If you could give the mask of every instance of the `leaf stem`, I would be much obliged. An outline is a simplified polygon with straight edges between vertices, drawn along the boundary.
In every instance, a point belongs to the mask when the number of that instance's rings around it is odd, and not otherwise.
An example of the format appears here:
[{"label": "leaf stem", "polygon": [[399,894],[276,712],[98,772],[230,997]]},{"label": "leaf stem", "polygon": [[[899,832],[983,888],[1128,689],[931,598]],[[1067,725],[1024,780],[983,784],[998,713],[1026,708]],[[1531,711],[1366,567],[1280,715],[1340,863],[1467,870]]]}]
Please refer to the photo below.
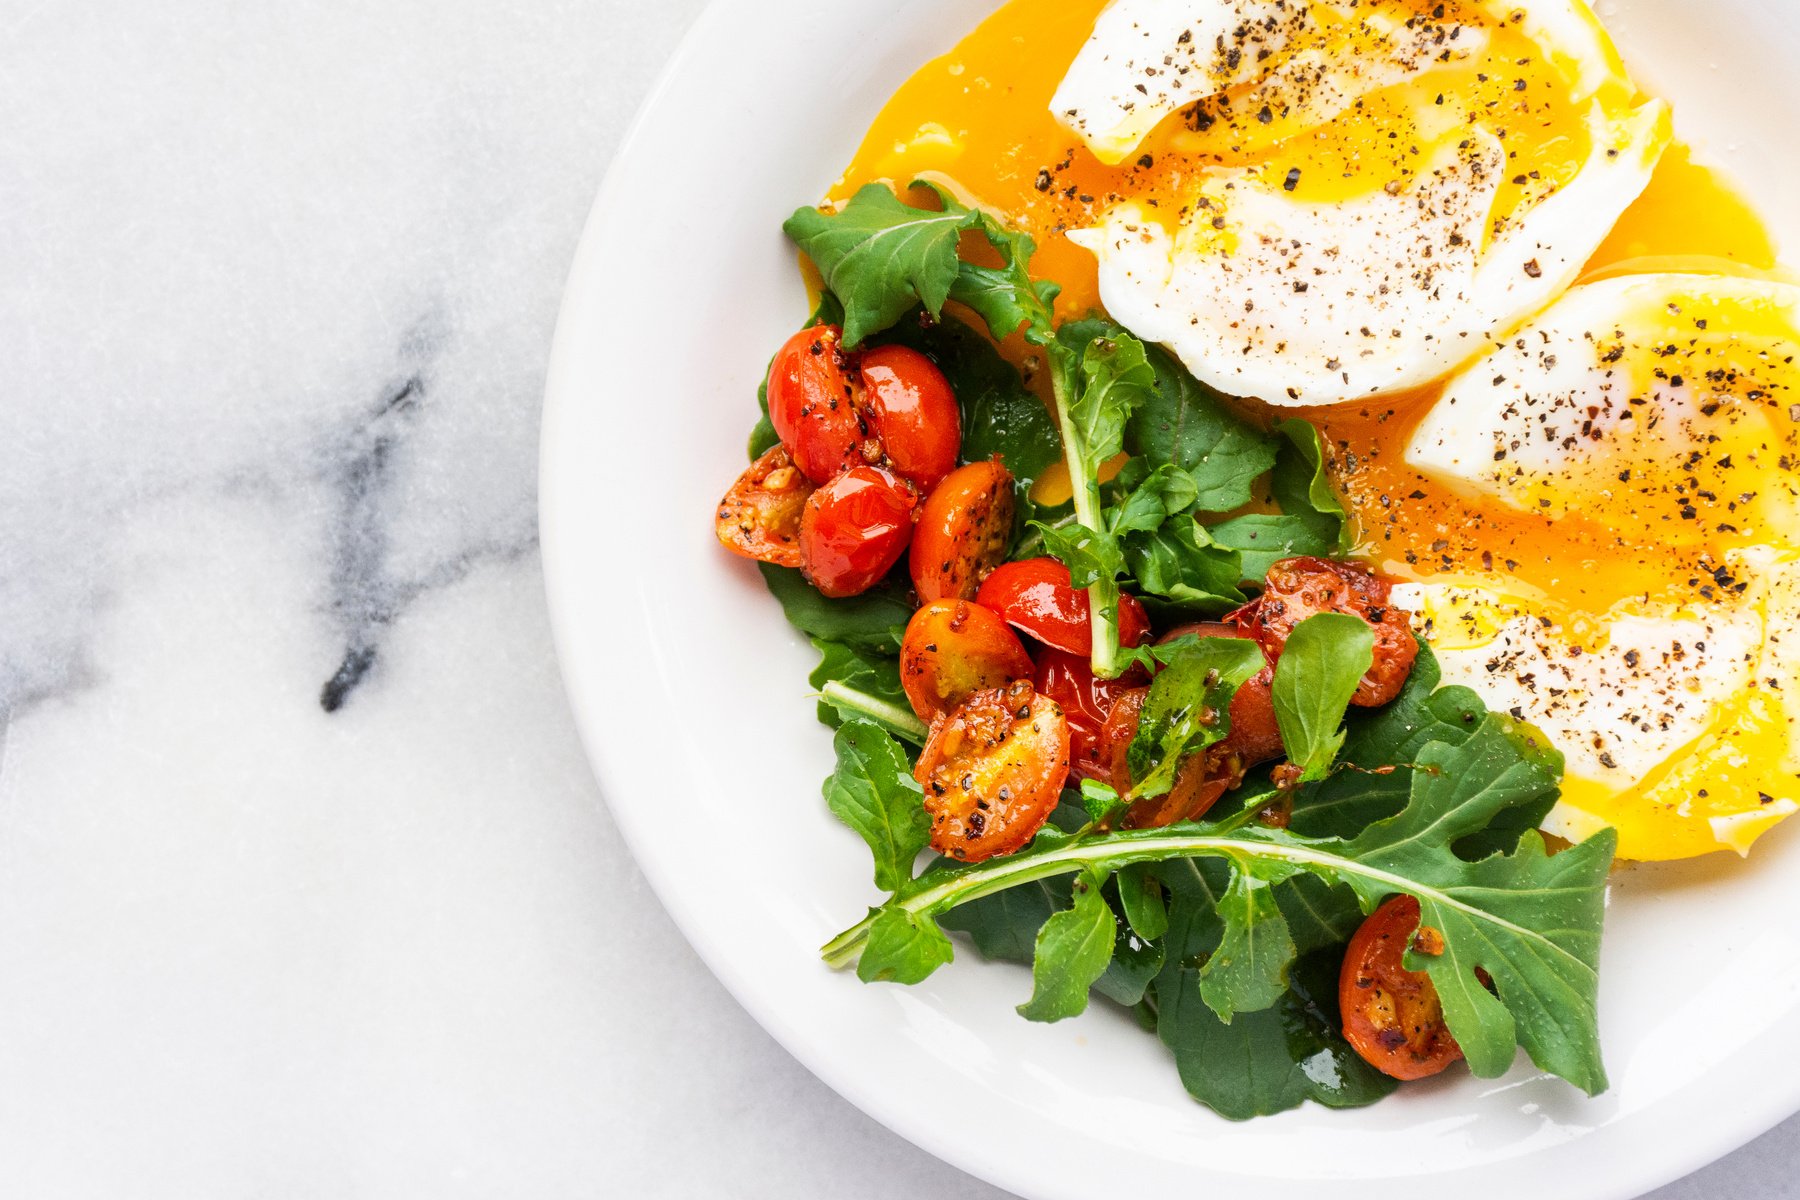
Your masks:
[{"label": "leaf stem", "polygon": [[[1100,837],[1061,842],[1041,852],[1028,851],[978,866],[922,876],[889,903],[913,914],[934,915],[1015,886],[1088,868],[1106,871],[1137,863],[1196,857],[1264,858],[1283,862],[1329,877],[1357,876],[1376,884],[1386,893],[1404,893],[1470,914],[1472,918],[1543,946],[1560,958],[1568,953],[1547,938],[1438,889],[1343,856],[1326,847],[1277,830],[1263,830],[1258,838],[1223,836],[1215,832],[1169,827],[1110,833]],[[856,963],[875,915],[871,915],[821,947],[822,959],[835,969]]]},{"label": "leaf stem", "polygon": [[[1081,432],[1072,416],[1070,395],[1072,368],[1065,353],[1052,348],[1053,357],[1057,360],[1052,373],[1053,395],[1062,437],[1065,464],[1070,480],[1075,520],[1084,527],[1097,533],[1104,532],[1098,480],[1085,470],[1086,449]],[[1097,677],[1110,680],[1121,673],[1118,657],[1119,641],[1117,625],[1117,580],[1097,582],[1088,588],[1092,634],[1091,667]]]},{"label": "leaf stem", "polygon": [[929,727],[909,710],[832,679],[824,684],[820,692],[821,697],[841,708],[848,708],[869,718],[898,736],[916,745],[923,745],[929,734]]}]

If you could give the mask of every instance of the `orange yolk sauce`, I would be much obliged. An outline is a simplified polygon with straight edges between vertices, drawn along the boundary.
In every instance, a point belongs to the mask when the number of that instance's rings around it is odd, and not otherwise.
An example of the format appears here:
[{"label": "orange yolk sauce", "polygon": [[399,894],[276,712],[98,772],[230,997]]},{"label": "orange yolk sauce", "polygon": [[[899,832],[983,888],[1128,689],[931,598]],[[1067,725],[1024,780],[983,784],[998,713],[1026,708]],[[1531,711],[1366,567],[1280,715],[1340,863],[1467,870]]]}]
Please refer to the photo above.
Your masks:
[{"label": "orange yolk sauce", "polygon": [[[948,53],[924,66],[891,98],[827,200],[841,203],[871,181],[899,186],[926,177],[1030,233],[1037,242],[1032,274],[1059,283],[1058,320],[1101,309],[1095,259],[1063,234],[1092,224],[1119,199],[1136,199],[1175,219],[1205,169],[1256,162],[1300,170],[1296,199],[1316,202],[1348,197],[1408,174],[1457,133],[1454,121],[1426,127],[1415,82],[1377,90],[1325,125],[1309,128],[1280,114],[1234,106],[1234,91],[1170,115],[1125,162],[1107,166],[1050,114],[1052,97],[1106,0],[1010,0]],[[1553,521],[1454,493],[1408,467],[1402,459],[1414,427],[1442,390],[1437,384],[1414,393],[1300,412],[1322,429],[1333,475],[1359,530],[1359,554],[1393,577],[1409,580],[1462,573],[1505,577],[1577,609],[1598,613],[1627,596],[1668,596],[1674,577],[1668,547],[1634,539],[1576,515]],[[1592,145],[1575,104],[1558,98],[1544,52],[1516,29],[1459,5],[1420,2],[1419,11],[1489,26],[1483,52],[1431,74],[1430,91],[1448,94],[1514,148],[1494,212],[1507,213],[1571,179]],[[1775,269],[1775,247],[1765,227],[1725,181],[1676,145],[1665,155],[1646,193],[1628,210],[1588,265],[1584,280],[1639,270],[1766,274]],[[1027,369],[1028,349],[1016,335],[1000,348]],[[1270,411],[1253,399],[1239,402],[1252,419],[1267,419]]]}]

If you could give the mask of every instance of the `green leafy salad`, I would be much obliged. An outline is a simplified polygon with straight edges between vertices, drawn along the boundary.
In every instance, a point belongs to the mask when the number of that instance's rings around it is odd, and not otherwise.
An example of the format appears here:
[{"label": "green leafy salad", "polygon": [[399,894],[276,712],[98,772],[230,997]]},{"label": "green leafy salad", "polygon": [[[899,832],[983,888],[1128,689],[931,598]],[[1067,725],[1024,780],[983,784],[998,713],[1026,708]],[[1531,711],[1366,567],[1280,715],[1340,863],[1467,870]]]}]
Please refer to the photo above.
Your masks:
[{"label": "green leafy salad", "polygon": [[1482,1078],[1507,1072],[1518,1054],[1592,1095],[1606,1088],[1596,1021],[1597,969],[1612,832],[1553,853],[1536,828],[1557,799],[1563,760],[1534,730],[1448,686],[1383,580],[1347,558],[1355,542],[1315,427],[1300,419],[1261,424],[1196,381],[1173,357],[1100,314],[1056,323],[1056,285],[1031,277],[1032,239],[942,190],[917,184],[904,195],[871,184],[834,212],[802,208],[783,227],[823,281],[817,313],[773,359],[746,470],[715,514],[724,546],[759,562],[769,589],[821,656],[809,682],[837,751],[823,802],[868,845],[880,902],[823,947],[824,962],[875,983],[916,984],[952,961],[959,943],[981,958],[1019,964],[1020,1016],[1049,1023],[1082,1014],[1098,996],[1162,1040],[1188,1092],[1222,1116],[1239,1120],[1301,1105],[1360,1106],[1460,1062]]}]

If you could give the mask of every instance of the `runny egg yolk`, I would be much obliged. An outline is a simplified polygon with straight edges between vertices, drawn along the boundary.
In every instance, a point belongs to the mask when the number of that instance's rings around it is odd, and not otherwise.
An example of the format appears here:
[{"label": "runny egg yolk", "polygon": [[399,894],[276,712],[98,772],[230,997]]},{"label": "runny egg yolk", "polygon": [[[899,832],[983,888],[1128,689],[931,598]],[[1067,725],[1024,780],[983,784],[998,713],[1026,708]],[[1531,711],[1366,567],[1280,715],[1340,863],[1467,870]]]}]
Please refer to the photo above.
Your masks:
[{"label": "runny egg yolk", "polygon": [[[1486,36],[1478,52],[1368,94],[1326,123],[1309,123],[1304,103],[1285,111],[1253,104],[1249,84],[1174,112],[1116,165],[1104,162],[1050,112],[1052,98],[1107,0],[1010,0],[945,55],[923,66],[887,103],[828,200],[841,203],[865,184],[931,178],[1034,236],[1033,275],[1059,283],[1058,320],[1101,308],[1095,256],[1063,235],[1095,225],[1113,205],[1133,200],[1173,222],[1209,170],[1257,164],[1290,181],[1295,200],[1321,203],[1352,198],[1406,177],[1461,137],[1472,113],[1508,147],[1507,171],[1494,205],[1496,235],[1510,212],[1566,184],[1595,149],[1583,109],[1565,96],[1572,68],[1474,0],[1366,0],[1368,6],[1482,27]],[[1672,537],[1630,501],[1538,511],[1454,490],[1408,466],[1403,457],[1414,431],[1444,391],[1440,383],[1399,395],[1301,412],[1323,433],[1331,472],[1356,521],[1360,556],[1401,580],[1479,579],[1579,629],[1630,602],[1689,603],[1702,565],[1760,538],[1723,533]],[[1723,178],[1676,145],[1588,263],[1582,281],[1648,271],[1771,277],[1777,269],[1774,243],[1760,219]],[[1673,857],[1754,838],[1756,813],[1707,823],[1708,794],[1724,795],[1786,755],[1787,722],[1764,691],[1740,698],[1740,722],[1723,722],[1627,794],[1569,781],[1582,811],[1623,822],[1641,806],[1638,840],[1655,857]],[[1357,33],[1326,18],[1310,36],[1324,60],[1358,53]],[[1616,60],[1608,60],[1602,102],[1624,109],[1639,99]],[[1740,484],[1729,464],[1700,486],[1719,495]],[[1022,365],[1031,351],[1016,335],[1001,348]],[[1742,424],[1726,434],[1752,439],[1762,435]],[[1252,417],[1267,416],[1255,401],[1242,402]]]},{"label": "runny egg yolk", "polygon": [[[1510,24],[1493,22],[1467,4],[1385,3],[1488,27],[1488,42],[1479,55],[1369,96],[1365,104],[1298,138],[1281,120],[1214,100],[1168,118],[1121,164],[1102,163],[1050,112],[1050,101],[1106,0],[1010,0],[945,55],[923,66],[889,99],[828,200],[842,202],[868,182],[937,178],[1035,236],[1034,274],[1062,285],[1056,315],[1063,320],[1100,308],[1095,258],[1062,235],[1089,225],[1121,198],[1179,204],[1203,168],[1261,158],[1301,170],[1294,194],[1321,202],[1387,183],[1396,167],[1430,158],[1436,145],[1411,114],[1439,110],[1438,95],[1462,95],[1464,108],[1479,107],[1499,131],[1513,121],[1530,158],[1512,161],[1495,210],[1503,213],[1548,183],[1566,179],[1586,156],[1588,134],[1578,111],[1557,102],[1542,51]],[[1334,474],[1360,527],[1362,553],[1399,579],[1492,569],[1512,575],[1523,585],[1599,612],[1624,596],[1663,591],[1670,573],[1666,553],[1621,538],[1594,519],[1535,517],[1489,501],[1460,497],[1406,466],[1401,451],[1441,389],[1435,385],[1410,394],[1304,413],[1324,432]],[[1646,264],[1656,268],[1765,273],[1775,268],[1774,243],[1758,218],[1724,181],[1677,147],[1665,156],[1645,194],[1629,209],[1588,267],[1590,276]],[[1006,349],[1021,360],[1028,351],[1016,338]]]}]

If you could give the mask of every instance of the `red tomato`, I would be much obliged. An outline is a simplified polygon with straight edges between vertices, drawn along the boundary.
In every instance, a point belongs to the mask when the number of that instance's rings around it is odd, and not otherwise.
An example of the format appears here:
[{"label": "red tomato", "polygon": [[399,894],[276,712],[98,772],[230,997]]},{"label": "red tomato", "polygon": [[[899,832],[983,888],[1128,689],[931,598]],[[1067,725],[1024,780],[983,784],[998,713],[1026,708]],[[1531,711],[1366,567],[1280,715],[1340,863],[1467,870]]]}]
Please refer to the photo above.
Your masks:
[{"label": "red tomato", "polygon": [[799,534],[803,510],[814,489],[812,484],[798,471],[784,447],[777,445],[761,456],[737,480],[716,509],[716,533],[722,543],[735,554],[786,567],[800,567]]},{"label": "red tomato", "polygon": [[1039,831],[1055,807],[1068,773],[1068,727],[1060,708],[1048,698],[1037,694],[1029,678],[975,693],[935,723],[914,774],[924,790],[924,806],[932,821],[931,844],[939,853],[959,861],[976,862],[1020,849]]},{"label": "red tomato", "polygon": [[856,466],[842,472],[815,491],[805,504],[799,531],[800,566],[810,582],[828,598],[860,594],[882,579],[905,551],[911,536],[917,497],[910,485],[882,467]]},{"label": "red tomato", "polygon": [[[981,584],[976,601],[1000,613],[1007,621],[1049,647],[1082,657],[1092,653],[1092,624],[1087,593],[1072,587],[1069,569],[1055,559],[1044,557],[1002,564]],[[1120,643],[1127,648],[1141,644],[1149,634],[1149,620],[1140,602],[1130,595],[1122,595],[1119,609]]]},{"label": "red tomato", "polygon": [[[1218,745],[1191,756],[1181,764],[1169,792],[1134,802],[1119,824],[1125,828],[1152,828],[1201,817],[1241,778],[1221,769]],[[1100,747],[1107,758],[1112,786],[1123,796],[1133,785],[1127,751],[1137,734],[1148,688],[1136,688],[1120,696],[1101,732]]]},{"label": "red tomato", "polygon": [[912,617],[904,634],[900,662],[902,684],[913,710],[922,720],[931,721],[977,691],[1001,686],[1032,675],[1032,662],[1015,634],[995,613],[971,602],[943,599],[923,606]]},{"label": "red tomato", "polygon": [[803,473],[816,484],[824,484],[846,466],[863,461],[860,449],[866,435],[857,407],[856,390],[847,358],[841,347],[841,328],[821,324],[794,334],[777,352],[770,366],[766,396],[771,424]]},{"label": "red tomato", "polygon": [[931,492],[923,505],[910,552],[910,572],[921,603],[941,599],[973,599],[982,580],[1003,560],[1011,542],[1015,508],[1012,476],[997,462],[972,463],[953,472]]},{"label": "red tomato", "polygon": [[929,492],[955,469],[961,442],[960,409],[949,383],[930,359],[915,350],[898,345],[879,347],[865,352],[860,359],[863,398],[872,426],[894,470]]},{"label": "red tomato", "polygon": [[1359,566],[1303,556],[1278,562],[1268,572],[1264,593],[1230,618],[1259,642],[1271,660],[1277,659],[1294,627],[1319,612],[1334,612],[1360,616],[1371,625],[1375,639],[1373,664],[1354,693],[1353,704],[1373,707],[1391,701],[1403,688],[1419,649],[1411,629],[1410,613],[1389,603],[1391,585]]},{"label": "red tomato", "polygon": [[[1402,894],[1386,901],[1363,922],[1349,944],[1341,970],[1339,996],[1344,1036],[1361,1057],[1387,1075],[1405,1081],[1436,1075],[1464,1056],[1445,1022],[1440,998],[1427,974],[1404,969],[1404,954],[1419,928],[1421,912],[1417,899]],[[1434,937],[1437,952],[1442,953],[1442,938],[1433,931],[1420,931],[1421,950]]]},{"label": "red tomato", "polygon": [[1119,697],[1135,689],[1142,690],[1144,674],[1136,668],[1117,679],[1103,680],[1094,677],[1087,658],[1045,648],[1037,655],[1034,681],[1038,691],[1056,701],[1062,708],[1070,727],[1071,770],[1077,779],[1112,780],[1111,762],[1101,743],[1101,734]]}]

